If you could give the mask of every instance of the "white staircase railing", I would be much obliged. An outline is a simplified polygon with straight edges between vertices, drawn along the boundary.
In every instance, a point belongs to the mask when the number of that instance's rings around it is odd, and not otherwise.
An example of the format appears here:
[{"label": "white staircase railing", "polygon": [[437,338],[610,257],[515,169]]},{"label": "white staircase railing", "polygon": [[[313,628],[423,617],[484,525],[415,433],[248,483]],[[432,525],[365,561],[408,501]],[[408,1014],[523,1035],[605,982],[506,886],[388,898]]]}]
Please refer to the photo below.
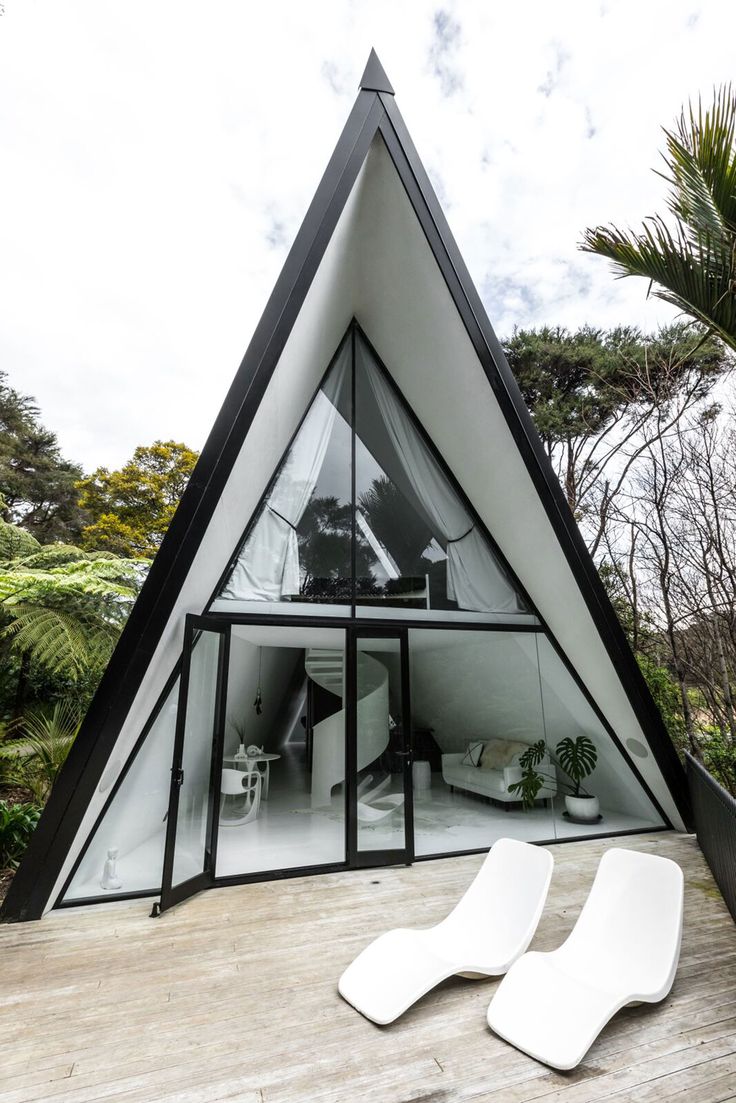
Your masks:
[{"label": "white staircase railing", "polygon": [[[312,735],[311,807],[316,808],[330,805],[332,789],[345,780],[345,689],[344,654],[343,650],[308,649],[305,658],[305,671],[312,680],[338,697],[344,706],[331,716],[314,725]],[[358,704],[358,771],[374,762],[385,750],[389,741],[389,673],[381,663],[364,653],[358,652],[357,664]]]}]

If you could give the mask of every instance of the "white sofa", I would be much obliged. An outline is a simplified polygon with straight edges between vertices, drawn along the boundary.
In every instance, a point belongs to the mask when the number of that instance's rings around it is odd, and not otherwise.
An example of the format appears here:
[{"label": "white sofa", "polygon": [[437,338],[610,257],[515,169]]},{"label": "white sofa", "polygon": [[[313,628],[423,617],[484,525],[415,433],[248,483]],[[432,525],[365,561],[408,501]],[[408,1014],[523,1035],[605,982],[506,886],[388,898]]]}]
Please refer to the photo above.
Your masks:
[{"label": "white sofa", "polygon": [[[481,764],[474,766],[463,762],[468,752],[442,754],[442,776],[446,784],[453,788],[466,790],[504,804],[507,811],[509,805],[521,800],[519,793],[509,793],[509,786],[522,779],[522,771],[518,760],[526,746],[516,742],[502,741],[489,741],[497,752],[494,756],[499,764],[491,768]],[[537,795],[539,800],[556,796],[557,790],[556,771],[549,757],[545,755],[535,770],[547,779]],[[500,746],[502,742],[507,744],[505,755]]]}]

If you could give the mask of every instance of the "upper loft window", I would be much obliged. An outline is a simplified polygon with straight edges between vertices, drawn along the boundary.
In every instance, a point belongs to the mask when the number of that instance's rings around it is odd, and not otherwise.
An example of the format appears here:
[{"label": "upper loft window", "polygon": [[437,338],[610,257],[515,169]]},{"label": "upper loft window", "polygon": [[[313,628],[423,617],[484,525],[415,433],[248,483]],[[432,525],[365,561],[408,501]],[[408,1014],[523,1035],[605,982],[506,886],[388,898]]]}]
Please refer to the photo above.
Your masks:
[{"label": "upper loft window", "polygon": [[479,520],[458,490],[389,376],[357,326],[352,326],[343,340],[244,537],[214,608],[244,611],[309,612],[325,615],[348,615],[355,606],[362,616],[422,619],[535,620],[485,534]]}]

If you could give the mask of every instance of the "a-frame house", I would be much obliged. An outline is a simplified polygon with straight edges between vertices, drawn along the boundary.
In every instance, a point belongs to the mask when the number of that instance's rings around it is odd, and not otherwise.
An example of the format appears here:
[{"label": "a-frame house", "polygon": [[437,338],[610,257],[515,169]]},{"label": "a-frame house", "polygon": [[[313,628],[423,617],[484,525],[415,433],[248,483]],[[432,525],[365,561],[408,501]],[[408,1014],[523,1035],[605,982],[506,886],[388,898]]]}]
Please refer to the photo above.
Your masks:
[{"label": "a-frame house", "polygon": [[[135,895],[155,897],[154,914],[204,887],[484,850],[502,833],[540,842],[686,826],[689,814],[683,771],[575,523],[396,104],[392,87],[373,51],[349,118],[8,896],[3,914],[10,919],[37,919],[49,908]],[[511,787],[519,777],[518,755],[541,738],[552,751],[561,739],[581,735],[594,742],[598,763],[586,783],[600,809],[567,810],[564,772],[545,756],[535,806],[523,808]]]}]

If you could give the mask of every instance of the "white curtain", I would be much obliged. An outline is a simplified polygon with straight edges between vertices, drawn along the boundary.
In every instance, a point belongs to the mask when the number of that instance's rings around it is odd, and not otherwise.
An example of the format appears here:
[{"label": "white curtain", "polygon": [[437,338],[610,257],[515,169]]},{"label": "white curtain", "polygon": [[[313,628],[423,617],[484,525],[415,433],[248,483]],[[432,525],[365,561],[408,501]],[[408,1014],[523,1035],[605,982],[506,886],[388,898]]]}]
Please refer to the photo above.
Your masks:
[{"label": "white curtain", "polygon": [[368,381],[397,458],[405,475],[438,536],[445,542],[447,558],[447,596],[463,609],[484,612],[520,612],[520,606],[516,593],[497,563],[488,544],[449,482],[383,373],[374,363],[363,343],[359,341],[357,350],[358,362]]},{"label": "white curtain", "polygon": [[[337,411],[336,407],[324,391],[319,390],[296,437],[263,509],[248,538],[221,596],[228,599],[277,601],[300,592],[299,550],[296,529],[308,505],[317,483],[328,447]],[[330,395],[339,395],[349,357],[344,356],[328,379]]]}]

